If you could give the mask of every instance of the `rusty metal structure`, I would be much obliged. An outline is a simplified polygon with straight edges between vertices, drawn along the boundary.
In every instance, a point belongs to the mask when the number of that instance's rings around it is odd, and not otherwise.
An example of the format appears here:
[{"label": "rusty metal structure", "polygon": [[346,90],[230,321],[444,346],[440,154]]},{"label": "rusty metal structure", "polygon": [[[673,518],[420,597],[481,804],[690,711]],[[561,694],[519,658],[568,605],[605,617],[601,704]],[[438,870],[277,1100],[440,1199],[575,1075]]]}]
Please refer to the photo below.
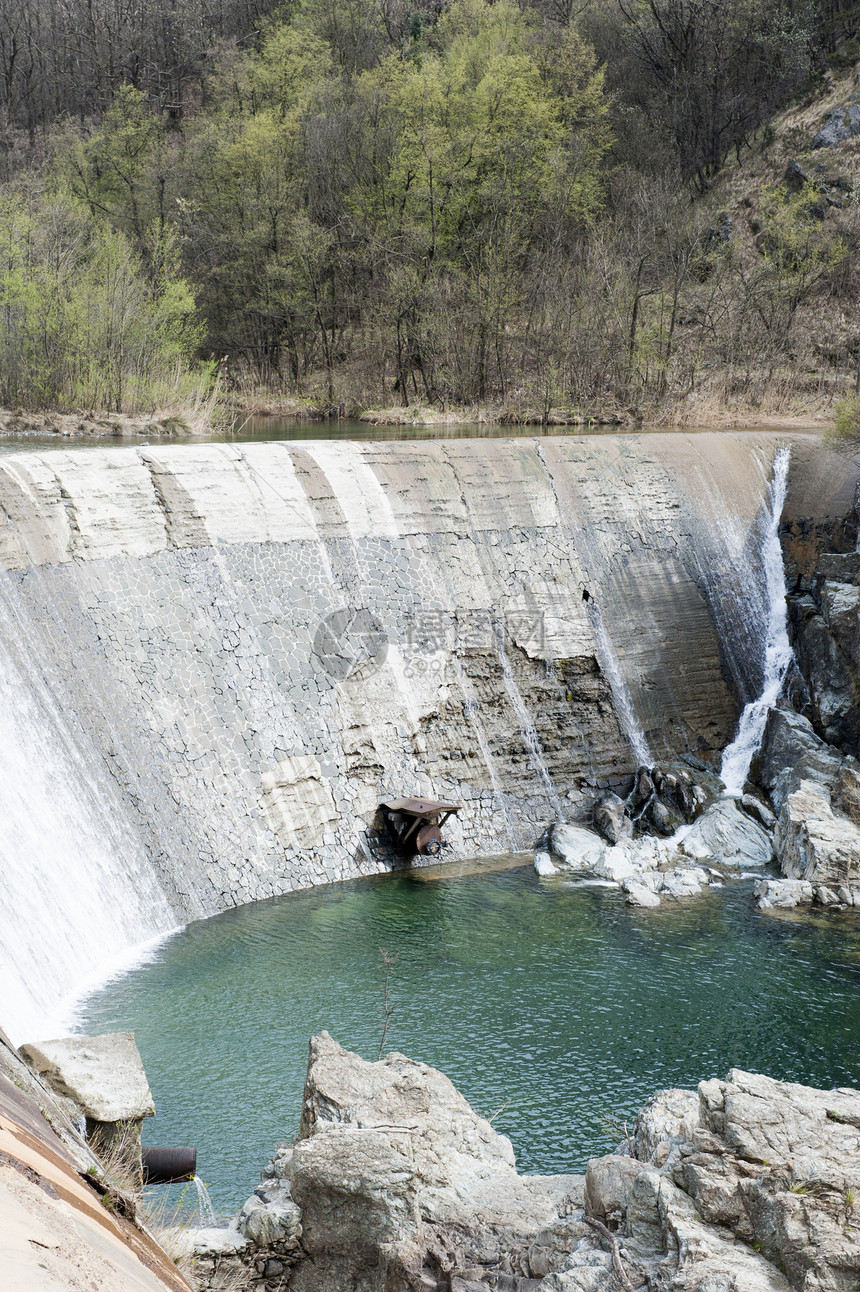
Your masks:
[{"label": "rusty metal structure", "polygon": [[380,803],[380,810],[390,838],[399,855],[404,859],[408,860],[416,856],[437,856],[443,847],[442,828],[451,815],[459,812],[461,806],[453,803],[411,798],[402,798]]}]

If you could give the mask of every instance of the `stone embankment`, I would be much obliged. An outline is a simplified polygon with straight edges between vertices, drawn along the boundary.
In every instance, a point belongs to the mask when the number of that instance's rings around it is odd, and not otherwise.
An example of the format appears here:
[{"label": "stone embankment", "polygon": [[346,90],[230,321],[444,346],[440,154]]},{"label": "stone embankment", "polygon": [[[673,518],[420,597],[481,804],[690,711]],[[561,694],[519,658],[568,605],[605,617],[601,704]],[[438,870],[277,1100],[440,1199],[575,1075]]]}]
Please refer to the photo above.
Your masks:
[{"label": "stone embankment", "polygon": [[849,1292],[860,1278],[860,1092],[846,1089],[824,1092],[736,1070],[689,1090],[661,1090],[645,1105],[616,1153],[589,1161],[586,1175],[520,1176],[509,1141],[473,1111],[443,1074],[396,1053],[369,1064],[323,1033],[312,1040],[299,1136],[295,1144],[280,1144],[257,1190],[228,1230],[192,1232],[185,1240],[204,1288],[233,1287],[283,1292],[596,1292],[635,1288],[662,1292]]}]

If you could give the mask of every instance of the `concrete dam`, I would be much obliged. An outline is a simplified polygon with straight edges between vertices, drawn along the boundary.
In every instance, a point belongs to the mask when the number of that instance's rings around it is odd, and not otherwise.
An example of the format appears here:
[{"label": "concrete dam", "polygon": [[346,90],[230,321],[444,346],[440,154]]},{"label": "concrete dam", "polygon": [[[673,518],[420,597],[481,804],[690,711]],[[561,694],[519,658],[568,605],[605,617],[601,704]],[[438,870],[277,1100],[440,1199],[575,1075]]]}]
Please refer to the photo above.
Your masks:
[{"label": "concrete dam", "polygon": [[323,441],[126,447],[13,454],[0,460],[0,636],[2,640],[0,770],[4,899],[0,916],[1,1024],[16,1042],[50,1033],[68,1000],[147,940],[233,905],[385,869],[393,864],[379,833],[379,800],[404,794],[456,800],[464,809],[445,829],[456,856],[529,848],[550,819],[586,820],[597,793],[623,783],[643,756],[714,755],[731,740],[740,709],[762,685],[766,607],[759,534],[774,456],[782,443],[793,452],[786,515],[794,523],[795,558],[802,563],[819,525],[849,510],[854,482],[844,461],[822,452],[813,434],[718,433],[333,444]]}]

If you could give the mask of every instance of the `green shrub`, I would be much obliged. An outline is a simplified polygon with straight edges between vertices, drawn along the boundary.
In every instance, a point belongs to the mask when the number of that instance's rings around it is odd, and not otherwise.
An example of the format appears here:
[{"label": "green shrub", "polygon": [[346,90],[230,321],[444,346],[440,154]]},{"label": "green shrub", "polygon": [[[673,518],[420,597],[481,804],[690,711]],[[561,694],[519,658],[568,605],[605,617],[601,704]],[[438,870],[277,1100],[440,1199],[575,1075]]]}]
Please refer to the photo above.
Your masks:
[{"label": "green shrub", "polygon": [[826,431],[823,441],[826,446],[837,450],[846,450],[853,451],[860,448],[860,395],[850,395],[835,404],[835,420],[833,426]]},{"label": "green shrub", "polygon": [[71,196],[6,192],[0,195],[0,402],[13,407],[69,409],[102,409],[131,413],[159,406],[159,394],[168,389],[191,397],[200,384],[211,384],[211,371],[194,367],[192,358],[201,338],[193,293],[178,271],[178,256],[170,234],[153,238],[154,256],[149,274],[124,234],[99,221]]}]

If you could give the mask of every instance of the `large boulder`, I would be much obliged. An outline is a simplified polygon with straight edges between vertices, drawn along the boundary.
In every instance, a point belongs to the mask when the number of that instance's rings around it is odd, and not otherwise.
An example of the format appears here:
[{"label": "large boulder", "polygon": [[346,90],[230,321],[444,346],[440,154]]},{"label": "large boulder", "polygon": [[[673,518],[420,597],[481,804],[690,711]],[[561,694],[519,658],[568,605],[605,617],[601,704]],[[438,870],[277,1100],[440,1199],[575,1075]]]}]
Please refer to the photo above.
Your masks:
[{"label": "large boulder", "polygon": [[610,844],[617,844],[621,839],[633,837],[633,822],[627,814],[625,801],[617,795],[611,792],[605,794],[598,799],[593,809],[593,819],[595,827]]},{"label": "large boulder", "polygon": [[860,828],[845,816],[833,812],[829,794],[819,781],[802,780],[795,791],[785,798],[773,839],[784,877],[832,887],[860,883]]},{"label": "large boulder", "polygon": [[555,864],[569,871],[586,876],[594,876],[607,848],[606,841],[594,832],[584,827],[566,823],[557,823],[551,827],[549,839],[549,849],[550,855]]},{"label": "large boulder", "polygon": [[471,1271],[492,1268],[513,1276],[530,1277],[529,1251],[537,1242],[544,1267],[550,1251],[558,1251],[558,1261],[585,1231],[583,1224],[564,1218],[572,1202],[582,1197],[581,1177],[520,1177],[510,1142],[475,1112],[443,1073],[394,1053],[373,1064],[341,1048],[325,1031],[312,1039],[299,1135],[289,1167],[291,1195],[302,1211],[302,1244],[308,1258],[298,1266],[290,1287],[298,1292],[363,1292],[453,1285],[454,1276],[469,1280]]},{"label": "large boulder", "polygon": [[[815,898],[816,892],[811,883],[798,879],[764,879],[755,884],[754,893],[760,910],[793,910],[799,906],[811,905]],[[839,900],[835,895],[824,904],[834,904]]]},{"label": "large boulder", "polygon": [[605,1223],[616,1219],[626,1211],[634,1182],[642,1170],[641,1164],[628,1156],[610,1154],[590,1161],[587,1168],[584,1200],[587,1213]]},{"label": "large boulder", "polygon": [[103,1123],[137,1121],[155,1115],[153,1098],[133,1033],[124,1032],[92,1036],[75,1036],[22,1045],[20,1051],[32,1068],[59,1094],[71,1099],[89,1121]]},{"label": "large boulder", "polygon": [[812,141],[812,148],[817,149],[823,147],[834,147],[860,134],[860,105],[852,103],[842,107],[835,109],[828,114],[824,123],[815,135]]},{"label": "large boulder", "polygon": [[804,780],[813,780],[828,786],[838,778],[844,760],[839,751],[829,746],[817,735],[808,719],[790,710],[771,708],[767,717],[760,756],[759,781],[769,794],[778,812],[788,796]]},{"label": "large boulder", "polygon": [[679,843],[680,850],[687,856],[696,861],[717,860],[724,866],[741,870],[764,865],[773,858],[773,846],[769,835],[759,824],[741,810],[734,799],[722,799],[711,805],[694,824]]}]

